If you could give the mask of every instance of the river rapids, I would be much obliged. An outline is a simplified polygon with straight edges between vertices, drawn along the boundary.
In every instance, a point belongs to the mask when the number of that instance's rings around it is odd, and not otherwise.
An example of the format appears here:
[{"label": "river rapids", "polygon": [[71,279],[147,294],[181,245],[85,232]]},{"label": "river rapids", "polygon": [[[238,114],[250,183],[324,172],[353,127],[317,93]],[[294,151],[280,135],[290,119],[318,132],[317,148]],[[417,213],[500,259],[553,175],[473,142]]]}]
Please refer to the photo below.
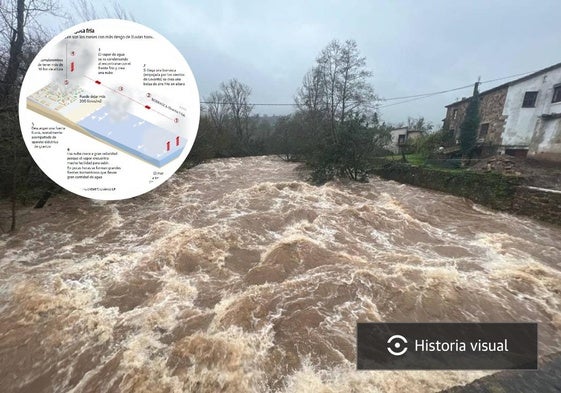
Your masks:
[{"label": "river rapids", "polygon": [[561,351],[561,229],[529,219],[488,210],[466,199],[374,178],[368,183],[333,182],[317,187],[303,181],[295,165],[270,156],[215,160],[177,174],[156,190],[131,200],[112,202],[93,201],[68,194],[54,197],[45,208],[30,210],[18,234],[0,236],[0,380],[4,392],[434,392],[490,374],[482,371],[356,371],[356,322],[539,322],[539,355]]}]

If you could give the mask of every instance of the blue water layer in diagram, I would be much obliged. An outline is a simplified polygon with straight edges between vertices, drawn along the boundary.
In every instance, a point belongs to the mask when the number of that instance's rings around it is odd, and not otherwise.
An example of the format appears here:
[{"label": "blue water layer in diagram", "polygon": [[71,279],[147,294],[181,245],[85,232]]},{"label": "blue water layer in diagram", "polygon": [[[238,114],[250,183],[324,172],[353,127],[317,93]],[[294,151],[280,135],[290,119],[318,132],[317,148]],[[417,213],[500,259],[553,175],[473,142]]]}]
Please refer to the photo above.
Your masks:
[{"label": "blue water layer in diagram", "polygon": [[124,113],[119,116],[112,115],[109,108],[103,106],[77,123],[80,126],[98,138],[146,161],[158,167],[163,166],[179,156],[185,145],[185,141],[177,135],[129,113]]}]

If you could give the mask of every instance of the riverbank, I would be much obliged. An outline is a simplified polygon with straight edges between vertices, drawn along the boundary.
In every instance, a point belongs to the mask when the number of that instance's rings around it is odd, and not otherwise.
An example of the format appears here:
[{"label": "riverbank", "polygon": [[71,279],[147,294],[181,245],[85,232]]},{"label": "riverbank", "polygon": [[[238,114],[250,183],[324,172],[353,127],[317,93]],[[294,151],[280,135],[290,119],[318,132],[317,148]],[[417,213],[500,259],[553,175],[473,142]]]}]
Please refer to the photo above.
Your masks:
[{"label": "riverbank", "polygon": [[441,169],[395,162],[391,162],[370,171],[384,179],[385,179],[448,193],[454,195],[464,197],[482,205],[497,210],[526,216],[557,225],[561,225],[561,191],[529,186],[523,176],[512,175],[490,172],[480,172],[457,169]]},{"label": "riverbank", "polygon": [[561,352],[544,357],[537,371],[511,371],[513,370],[502,371],[482,378],[463,386],[459,386],[440,392],[443,393],[494,393],[498,392],[503,393],[534,392],[552,392],[559,391],[561,376]]}]

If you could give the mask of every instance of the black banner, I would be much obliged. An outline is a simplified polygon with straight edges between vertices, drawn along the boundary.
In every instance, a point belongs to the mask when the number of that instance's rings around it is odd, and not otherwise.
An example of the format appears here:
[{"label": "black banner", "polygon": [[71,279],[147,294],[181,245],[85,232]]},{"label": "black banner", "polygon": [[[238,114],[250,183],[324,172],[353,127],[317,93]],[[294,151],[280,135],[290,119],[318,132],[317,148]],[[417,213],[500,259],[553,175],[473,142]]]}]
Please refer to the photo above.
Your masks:
[{"label": "black banner", "polygon": [[487,370],[516,369],[537,370],[537,323],[357,323],[357,370]]}]

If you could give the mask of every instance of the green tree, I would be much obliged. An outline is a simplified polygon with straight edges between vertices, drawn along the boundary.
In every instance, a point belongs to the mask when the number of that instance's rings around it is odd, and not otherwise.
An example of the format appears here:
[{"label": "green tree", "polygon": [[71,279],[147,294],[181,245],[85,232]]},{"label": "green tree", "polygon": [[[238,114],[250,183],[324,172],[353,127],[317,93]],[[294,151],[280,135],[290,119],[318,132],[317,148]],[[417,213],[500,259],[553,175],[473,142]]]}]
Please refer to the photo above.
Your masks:
[{"label": "green tree", "polygon": [[417,138],[412,142],[411,146],[411,150],[418,154],[419,154],[426,158],[437,152],[440,147],[448,146],[454,143],[453,138],[447,130],[442,129],[434,132],[429,132]]},{"label": "green tree", "polygon": [[412,117],[408,117],[407,124],[408,132],[413,131],[417,131],[421,133],[419,135],[411,136],[408,135],[405,145],[400,146],[400,151],[402,155],[402,159],[405,163],[407,160],[405,154],[415,153],[419,153],[420,148],[419,148],[423,140],[430,134],[434,127],[431,121],[426,121],[424,117],[421,116],[417,118]]},{"label": "green tree", "polygon": [[196,138],[192,148],[187,159],[183,165],[183,167],[191,167],[200,163],[208,159],[215,158],[217,155],[216,146],[217,134],[216,130],[213,126],[210,116],[202,113],[200,120]]},{"label": "green tree", "polygon": [[479,82],[477,82],[474,87],[473,96],[471,97],[466,110],[466,114],[460,126],[460,134],[459,136],[461,151],[464,158],[471,159],[476,145],[478,126],[479,128],[480,118],[479,112],[480,102],[478,88]]},{"label": "green tree", "polygon": [[342,175],[358,181],[364,175],[367,165],[365,147],[372,149],[371,136],[366,135],[374,130],[365,120],[372,117],[377,98],[369,81],[372,74],[366,67],[366,59],[361,56],[356,41],[349,40],[342,43],[334,39],[320,53],[313,68],[305,76],[302,85],[298,91],[295,99],[302,119],[306,125],[306,135],[301,138],[304,148],[304,157],[309,166],[313,169],[315,180],[324,181],[336,175]]},{"label": "green tree", "polygon": [[306,127],[306,118],[303,113],[299,112],[288,115],[279,117],[275,124],[271,137],[269,139],[269,143],[268,152],[279,155],[284,161],[295,161],[302,158],[303,150],[305,145]]},{"label": "green tree", "polygon": [[337,145],[337,152],[336,156],[339,161],[336,166],[339,172],[356,181],[365,181],[367,178],[367,173],[370,168],[371,159],[375,156],[381,154],[390,137],[389,133],[377,127],[371,127],[364,115],[353,114],[346,120],[342,130],[340,142]]}]

